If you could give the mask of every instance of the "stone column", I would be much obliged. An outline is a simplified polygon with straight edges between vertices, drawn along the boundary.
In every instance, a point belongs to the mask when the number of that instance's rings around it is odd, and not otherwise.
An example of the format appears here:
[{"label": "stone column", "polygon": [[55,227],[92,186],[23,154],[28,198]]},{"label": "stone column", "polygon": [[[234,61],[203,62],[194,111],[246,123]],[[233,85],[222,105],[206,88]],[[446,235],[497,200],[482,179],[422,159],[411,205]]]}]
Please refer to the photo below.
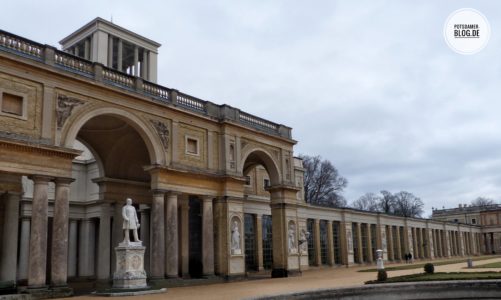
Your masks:
[{"label": "stone column", "polygon": [[393,228],[391,225],[388,225],[387,227],[387,231],[388,249],[388,260],[394,260],[394,253],[393,236],[392,232]]},{"label": "stone column", "polygon": [[68,268],[67,264],[68,260],[68,243],[69,203],[70,183],[74,180],[71,178],[59,178],[55,180],[55,198],[53,224],[52,246],[51,261],[51,286],[67,286],[67,274]]},{"label": "stone column", "polygon": [[151,264],[150,268],[151,278],[156,279],[160,279],[164,277],[165,271],[165,232],[164,228],[165,224],[165,219],[164,212],[165,208],[164,197],[164,193],[159,191],[155,191],[153,197],[152,201],[151,218]]},{"label": "stone column", "polygon": [[133,70],[133,75],[135,76],[139,76],[138,68],[138,64],[139,50],[137,46],[134,46],[133,57],[133,65],[134,63]]},{"label": "stone column", "polygon": [[68,261],[68,277],[76,277],[77,273],[77,240],[78,228],[78,224],[77,220],[71,219],[69,222],[69,238]]},{"label": "stone column", "polygon": [[413,251],[412,256],[413,254],[413,259],[417,259],[418,257],[419,250],[418,247],[418,240],[416,230],[416,228],[414,227],[411,228],[412,237]]},{"label": "stone column", "polygon": [[[328,264],[332,266],[336,265],[335,264],[334,255],[334,250],[333,231],[333,222],[331,221],[327,221],[327,234],[328,254]],[[299,247],[298,246],[298,251],[300,251]]]},{"label": "stone column", "polygon": [[314,219],[314,234],[313,234],[315,246],[315,265],[317,266],[321,266],[321,250],[320,245],[321,247],[320,238],[320,220],[318,219]]},{"label": "stone column", "polygon": [[255,220],[256,237],[256,241],[257,261],[258,271],[263,271],[264,269],[263,254],[263,244],[262,223],[262,215],[257,214]]},{"label": "stone column", "polygon": [[361,228],[362,224],[359,222],[357,222],[356,225],[358,245],[358,251],[359,263],[363,263],[364,261],[363,256],[362,237],[362,232]]},{"label": "stone column", "polygon": [[369,223],[366,224],[367,228],[367,248],[368,253],[367,258],[367,262],[372,263],[374,259],[373,257],[372,244],[372,239],[371,224]]},{"label": "stone column", "polygon": [[98,260],[97,275],[97,279],[102,280],[106,280],[110,278],[110,269],[111,263],[110,259],[111,255],[111,219],[110,212],[111,208],[109,203],[105,203],[101,205],[101,214],[99,224],[98,249]]},{"label": "stone column", "polygon": [[117,55],[117,69],[122,72],[123,66],[123,44],[121,39],[119,37],[118,42],[117,50],[118,48]]},{"label": "stone column", "polygon": [[151,251],[150,236],[150,207],[145,205],[144,206],[140,212],[141,219],[140,220],[140,239],[143,243],[143,244],[146,248],[144,259],[144,267],[147,274],[150,274],[150,255]]},{"label": "stone column", "polygon": [[396,255],[397,255],[396,259],[398,260],[402,260],[401,244],[400,227],[398,226],[395,227],[396,231],[396,236],[397,250]]},{"label": "stone column", "polygon": [[172,192],[167,195],[167,201],[165,209],[166,211],[165,219],[166,227],[166,236],[165,240],[166,244],[166,277],[170,278],[174,278],[178,277],[179,271],[179,245],[178,238],[179,234],[178,229],[178,194]]},{"label": "stone column", "polygon": [[341,239],[341,248],[343,263],[344,265],[348,266],[354,263],[353,241],[352,230],[352,224],[353,223],[344,221],[340,223],[341,231],[340,229]]},{"label": "stone column", "polygon": [[46,285],[47,242],[48,206],[48,186],[50,179],[49,177],[39,176],[33,176],[32,179],[34,182],[34,188],[32,206],[32,214],[30,240],[29,264],[28,269],[28,286],[32,288],[40,288]]},{"label": "stone column", "polygon": [[9,192],[5,197],[4,222],[2,238],[2,246],[0,260],[0,281],[7,282],[16,282],[17,260],[18,232],[19,222],[19,208],[20,194]]},{"label": "stone column", "polygon": [[19,254],[18,277],[17,279],[19,280],[28,278],[28,263],[29,259],[30,237],[30,219],[27,217],[21,217],[21,232],[20,237]]},{"label": "stone column", "polygon": [[425,258],[426,255],[425,254],[424,239],[423,228],[418,228],[419,232],[420,250],[420,258]]},{"label": "stone column", "polygon": [[95,229],[95,225],[93,219],[85,219],[81,220],[79,234],[79,242],[78,265],[78,276],[85,277],[94,276],[94,270],[95,234],[94,236]]},{"label": "stone column", "polygon": [[179,221],[181,229],[180,251],[181,261],[181,273],[184,278],[189,277],[189,199],[183,199],[180,202],[181,212],[180,217],[180,221]]},{"label": "stone column", "polygon": [[106,66],[110,68],[113,68],[113,37],[110,35],[108,35],[108,57]]},{"label": "stone column", "polygon": [[214,237],[213,214],[213,208],[212,197],[208,196],[203,198],[202,231],[203,231],[202,240],[202,251],[203,273],[205,275],[214,275]]},{"label": "stone column", "polygon": [[141,77],[146,80],[148,80],[147,76],[148,74],[148,69],[147,71],[148,65],[148,51],[145,49],[143,49],[143,56],[141,66]]}]

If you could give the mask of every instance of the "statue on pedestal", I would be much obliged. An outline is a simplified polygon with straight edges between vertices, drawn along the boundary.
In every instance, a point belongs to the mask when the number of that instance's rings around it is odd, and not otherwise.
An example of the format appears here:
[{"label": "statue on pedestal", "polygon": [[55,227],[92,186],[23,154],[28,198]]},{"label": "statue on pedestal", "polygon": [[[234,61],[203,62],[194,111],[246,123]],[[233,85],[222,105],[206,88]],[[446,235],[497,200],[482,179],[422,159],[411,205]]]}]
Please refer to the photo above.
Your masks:
[{"label": "statue on pedestal", "polygon": [[123,224],[124,234],[124,239],[123,243],[130,244],[130,235],[129,230],[133,230],[134,243],[142,243],[139,239],[137,230],[140,226],[136,210],[132,204],[132,199],[127,197],[126,201],[126,205],[122,209]]},{"label": "statue on pedestal", "polygon": [[238,255],[242,254],[242,251],[240,245],[240,238],[239,225],[237,221],[234,221],[232,229],[231,240],[231,250],[233,255]]},{"label": "statue on pedestal", "polygon": [[[136,210],[132,204],[132,198],[126,198],[126,204],[122,209],[124,240],[115,248],[116,256],[116,269],[113,278],[113,288],[118,289],[130,289],[147,288],[146,278],[147,278],[144,268],[144,255],[146,247],[144,247],[139,239],[137,230],[140,226],[136,211]],[[133,235],[134,241],[130,242],[129,230],[133,230]]]}]

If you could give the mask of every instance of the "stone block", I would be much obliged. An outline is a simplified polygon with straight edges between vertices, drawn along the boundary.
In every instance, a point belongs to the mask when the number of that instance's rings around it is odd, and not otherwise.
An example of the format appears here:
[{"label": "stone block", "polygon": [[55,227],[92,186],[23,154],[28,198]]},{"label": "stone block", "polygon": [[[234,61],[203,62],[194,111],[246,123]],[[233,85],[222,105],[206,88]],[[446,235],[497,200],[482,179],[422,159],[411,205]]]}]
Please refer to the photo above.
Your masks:
[{"label": "stone block", "polygon": [[145,248],[144,246],[130,245],[120,245],[115,248],[116,256],[116,269],[113,278],[113,288],[124,289],[131,289],[146,288],[147,286],[146,280],[147,276],[144,267],[144,258]]}]

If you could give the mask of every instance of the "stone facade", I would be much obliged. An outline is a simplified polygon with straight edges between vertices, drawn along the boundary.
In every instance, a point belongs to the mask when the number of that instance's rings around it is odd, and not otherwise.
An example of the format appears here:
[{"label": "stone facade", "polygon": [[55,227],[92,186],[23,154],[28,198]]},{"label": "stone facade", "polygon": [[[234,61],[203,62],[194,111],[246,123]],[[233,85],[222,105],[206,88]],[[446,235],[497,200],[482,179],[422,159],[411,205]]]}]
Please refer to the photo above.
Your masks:
[{"label": "stone facade", "polygon": [[[125,197],[131,197],[137,203],[141,226],[140,235],[145,246],[144,269],[149,279],[164,280],[192,277],[223,276],[243,276],[249,272],[269,270],[272,276],[281,277],[311,266],[375,263],[375,249],[382,249],[384,260],[399,261],[409,251],[417,259],[481,254],[481,227],[477,225],[455,224],[437,220],[413,219],[353,210],[315,207],[304,202],[302,161],[293,157],[296,141],[292,139],[291,128],[265,120],[226,105],[218,105],[148,81],[133,70],[141,62],[134,59],[132,75],[106,67],[97,61],[90,61],[2,31],[0,35],[0,91],[19,102],[21,113],[14,115],[0,105],[0,190],[0,281],[39,289],[61,287],[78,278],[110,283],[115,270],[122,270],[115,263],[117,254],[113,250],[122,237],[121,208]],[[80,31],[65,41],[65,49],[75,52],[90,37],[74,38],[86,32],[94,39],[95,32]],[[232,251],[232,234],[236,225],[240,235],[240,251]],[[306,232],[313,233],[301,249],[290,247],[306,236]],[[134,33],[129,41],[142,40]],[[102,49],[97,49],[97,57],[103,58]]]}]

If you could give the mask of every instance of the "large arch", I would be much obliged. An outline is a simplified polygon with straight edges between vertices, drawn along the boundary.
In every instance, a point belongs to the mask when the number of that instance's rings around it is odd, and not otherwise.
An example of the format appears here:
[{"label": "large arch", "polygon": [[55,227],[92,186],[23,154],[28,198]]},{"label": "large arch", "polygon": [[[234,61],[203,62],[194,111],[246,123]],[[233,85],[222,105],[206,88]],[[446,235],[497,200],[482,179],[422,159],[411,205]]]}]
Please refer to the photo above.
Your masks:
[{"label": "large arch", "polygon": [[272,155],[265,149],[258,147],[249,148],[243,150],[241,159],[239,172],[243,175],[250,169],[258,165],[263,165],[268,173],[270,177],[271,186],[280,184],[282,180],[279,164],[274,160]]},{"label": "large arch", "polygon": [[107,108],[99,108],[85,113],[65,128],[61,140],[61,144],[68,148],[72,148],[74,143],[81,128],[90,120],[95,117],[109,115],[121,119],[136,130],[143,140],[148,150],[151,164],[165,164],[165,156],[161,141],[158,136],[151,131],[151,126],[147,125],[139,118],[135,115],[127,111],[116,108],[109,107]]}]

